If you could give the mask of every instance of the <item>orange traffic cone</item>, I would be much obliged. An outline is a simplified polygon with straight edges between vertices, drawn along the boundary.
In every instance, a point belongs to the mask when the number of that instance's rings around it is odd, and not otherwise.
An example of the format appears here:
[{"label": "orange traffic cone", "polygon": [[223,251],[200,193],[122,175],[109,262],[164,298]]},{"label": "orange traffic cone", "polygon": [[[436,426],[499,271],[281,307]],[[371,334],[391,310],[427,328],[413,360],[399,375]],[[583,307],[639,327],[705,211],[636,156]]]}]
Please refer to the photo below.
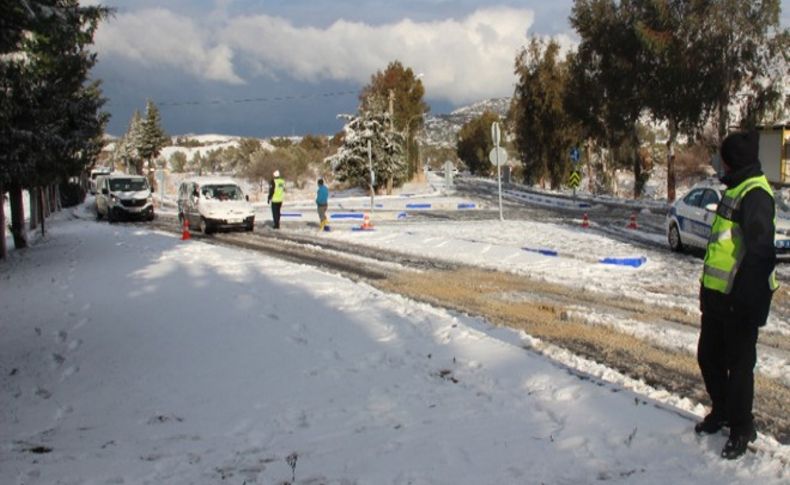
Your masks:
[{"label": "orange traffic cone", "polygon": [[189,240],[191,237],[189,230],[189,225],[188,221],[185,216],[183,223],[182,235],[181,240]]},{"label": "orange traffic cone", "polygon": [[363,218],[363,222],[361,226],[361,229],[368,230],[368,229],[372,229],[372,224],[370,223],[369,216],[366,212]]},{"label": "orange traffic cone", "polygon": [[582,225],[582,228],[589,228],[589,224],[588,215],[587,213],[584,213],[581,225]]},{"label": "orange traffic cone", "polygon": [[636,212],[633,212],[630,217],[630,219],[629,223],[627,227],[630,229],[638,229],[638,227],[636,219]]}]

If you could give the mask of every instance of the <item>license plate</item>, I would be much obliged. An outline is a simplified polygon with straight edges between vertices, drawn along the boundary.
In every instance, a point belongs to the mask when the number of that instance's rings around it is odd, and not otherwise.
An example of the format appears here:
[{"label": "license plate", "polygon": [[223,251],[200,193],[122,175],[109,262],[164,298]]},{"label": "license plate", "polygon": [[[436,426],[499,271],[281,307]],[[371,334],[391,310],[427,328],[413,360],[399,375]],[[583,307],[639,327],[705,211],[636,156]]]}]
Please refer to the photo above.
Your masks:
[{"label": "license plate", "polygon": [[233,224],[237,224],[242,222],[244,220],[242,219],[235,218],[233,219],[228,219],[228,223]]}]

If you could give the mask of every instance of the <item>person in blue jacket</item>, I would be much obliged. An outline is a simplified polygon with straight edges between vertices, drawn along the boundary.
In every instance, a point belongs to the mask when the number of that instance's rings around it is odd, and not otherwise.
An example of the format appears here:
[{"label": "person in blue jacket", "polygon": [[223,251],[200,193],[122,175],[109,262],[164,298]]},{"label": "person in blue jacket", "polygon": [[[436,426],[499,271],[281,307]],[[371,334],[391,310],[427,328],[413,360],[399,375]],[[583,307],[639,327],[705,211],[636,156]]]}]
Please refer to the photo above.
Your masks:
[{"label": "person in blue jacket", "polygon": [[326,213],[327,213],[329,195],[329,191],[322,178],[318,178],[318,186],[316,198],[317,210],[319,218],[319,227],[322,231],[326,226],[328,222]]}]

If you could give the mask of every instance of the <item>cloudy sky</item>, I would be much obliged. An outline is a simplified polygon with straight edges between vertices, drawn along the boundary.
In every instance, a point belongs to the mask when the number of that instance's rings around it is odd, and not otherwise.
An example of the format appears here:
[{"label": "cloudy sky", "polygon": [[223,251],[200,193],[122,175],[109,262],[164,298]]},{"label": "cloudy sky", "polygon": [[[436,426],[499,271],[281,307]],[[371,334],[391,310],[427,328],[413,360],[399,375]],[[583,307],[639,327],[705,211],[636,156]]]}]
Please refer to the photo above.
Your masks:
[{"label": "cloudy sky", "polygon": [[[390,61],[399,60],[421,75],[433,113],[442,113],[484,98],[508,96],[514,91],[513,60],[529,34],[552,36],[569,45],[576,38],[567,21],[573,0],[264,0],[101,0],[81,3],[115,7],[115,15],[100,27],[95,40],[99,59],[93,75],[102,79],[111,119],[109,133],[123,134],[134,109],[143,110],[148,97],[160,105],[165,129],[171,134],[214,133],[265,137],[313,133],[333,134],[343,127],[336,115],[356,111],[358,93],[376,71],[385,69]],[[782,0],[786,18],[790,0]]]}]

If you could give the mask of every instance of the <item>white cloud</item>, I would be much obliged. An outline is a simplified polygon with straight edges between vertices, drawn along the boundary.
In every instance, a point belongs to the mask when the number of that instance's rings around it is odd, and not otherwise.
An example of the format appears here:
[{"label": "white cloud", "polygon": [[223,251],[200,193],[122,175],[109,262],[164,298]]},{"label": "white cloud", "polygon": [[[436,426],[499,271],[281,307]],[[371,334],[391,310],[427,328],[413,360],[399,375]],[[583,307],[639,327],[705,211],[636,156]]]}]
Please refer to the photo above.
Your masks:
[{"label": "white cloud", "polygon": [[421,23],[405,20],[392,24],[377,26],[340,20],[325,29],[297,28],[285,20],[266,16],[233,19],[219,36],[233,48],[239,61],[248,62],[266,73],[286,72],[300,80],[317,81],[324,79],[349,80],[366,83],[377,70],[383,70],[392,60],[397,60],[425,75],[422,80],[430,97],[446,99],[457,103],[511,94],[514,80],[513,65],[516,53],[525,42],[527,30],[532,24],[535,15],[529,9],[493,8],[478,11],[463,19]]},{"label": "white cloud", "polygon": [[233,51],[227,46],[218,43],[210,44],[211,32],[204,31],[189,18],[179,16],[165,9],[158,8],[118,15],[101,26],[97,32],[95,41],[99,54],[103,57],[117,57],[149,66],[162,65],[176,67],[197,76],[211,80],[239,84],[244,82],[233,70]]},{"label": "white cloud", "polygon": [[[396,60],[426,75],[422,78],[429,98],[461,103],[487,98],[512,94],[514,82],[513,66],[516,53],[526,42],[527,31],[533,24],[534,14],[532,10],[501,7],[481,9],[462,19],[427,22],[416,22],[406,19],[392,24],[376,25],[340,20],[325,28],[295,25],[285,19],[264,15],[226,18],[200,23],[162,8],[145,10],[119,15],[101,27],[97,35],[97,45],[101,57],[115,56],[150,66],[163,65],[175,67],[202,78],[236,84],[244,82],[239,75],[242,65],[253,76],[289,77],[304,81],[319,82],[326,80],[354,81],[364,85],[376,71],[384,69],[391,61]],[[216,4],[222,10],[222,1]]]}]

